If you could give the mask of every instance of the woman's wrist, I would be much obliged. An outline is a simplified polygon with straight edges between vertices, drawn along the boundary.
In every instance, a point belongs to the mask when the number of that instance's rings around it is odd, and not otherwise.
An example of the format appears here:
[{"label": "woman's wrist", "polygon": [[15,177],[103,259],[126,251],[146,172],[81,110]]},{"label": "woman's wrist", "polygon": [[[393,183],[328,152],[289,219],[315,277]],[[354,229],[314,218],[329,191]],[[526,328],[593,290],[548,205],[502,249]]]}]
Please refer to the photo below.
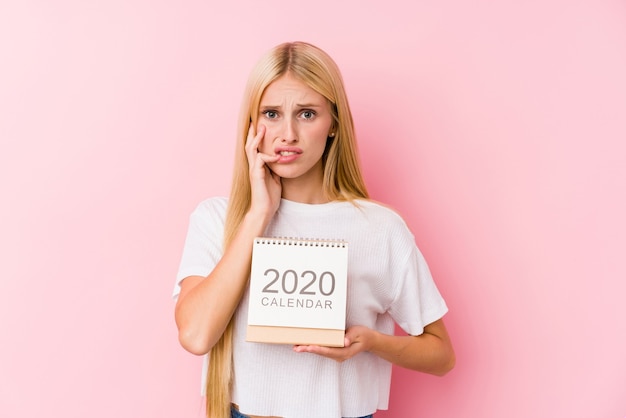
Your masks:
[{"label": "woman's wrist", "polygon": [[380,344],[380,339],[381,335],[379,332],[372,328],[368,328],[368,337],[366,341],[365,347],[365,351],[374,353],[377,351]]},{"label": "woman's wrist", "polygon": [[242,222],[241,227],[244,228],[249,229],[254,237],[259,236],[263,234],[273,215],[273,214],[268,211],[256,210],[250,209],[246,214]]}]

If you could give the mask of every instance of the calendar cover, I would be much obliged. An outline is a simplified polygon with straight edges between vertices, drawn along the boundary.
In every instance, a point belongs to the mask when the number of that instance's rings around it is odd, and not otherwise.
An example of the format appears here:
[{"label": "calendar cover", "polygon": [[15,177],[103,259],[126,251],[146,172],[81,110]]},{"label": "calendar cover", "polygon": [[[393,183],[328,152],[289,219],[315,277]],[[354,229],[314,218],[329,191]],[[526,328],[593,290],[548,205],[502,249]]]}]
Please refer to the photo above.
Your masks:
[{"label": "calendar cover", "polygon": [[344,345],[346,310],[348,245],[345,241],[287,238],[257,238],[254,242],[252,261],[248,318],[247,341],[287,344],[310,344],[340,347]]}]

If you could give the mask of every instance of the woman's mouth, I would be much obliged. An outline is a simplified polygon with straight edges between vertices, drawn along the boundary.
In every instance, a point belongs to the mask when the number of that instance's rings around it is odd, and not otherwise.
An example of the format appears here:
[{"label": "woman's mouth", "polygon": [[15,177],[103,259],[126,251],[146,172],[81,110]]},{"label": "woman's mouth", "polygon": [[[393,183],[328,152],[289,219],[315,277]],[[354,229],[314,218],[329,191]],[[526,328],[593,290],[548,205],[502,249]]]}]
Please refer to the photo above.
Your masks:
[{"label": "woman's mouth", "polygon": [[299,158],[302,153],[302,149],[295,147],[280,147],[275,150],[275,153],[280,156],[278,163],[289,163],[294,161]]}]

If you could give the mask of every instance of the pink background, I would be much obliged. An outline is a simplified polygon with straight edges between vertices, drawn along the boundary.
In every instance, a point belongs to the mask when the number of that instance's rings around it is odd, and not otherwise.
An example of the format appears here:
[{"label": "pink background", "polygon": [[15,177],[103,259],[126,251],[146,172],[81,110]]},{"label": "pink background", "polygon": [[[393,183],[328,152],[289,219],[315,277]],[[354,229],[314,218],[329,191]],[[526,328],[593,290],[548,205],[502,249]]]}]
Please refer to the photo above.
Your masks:
[{"label": "pink background", "polygon": [[0,281],[0,415],[4,417],[200,417],[200,360],[178,346],[170,296],[191,210],[205,197],[228,193],[236,116],[246,76],[260,54],[283,40],[308,40],[328,51],[342,68],[356,121],[366,178],[374,198],[394,206],[407,219],[451,309],[446,318],[457,352],[458,366],[443,379],[395,369],[390,410],[377,417],[624,417],[626,413],[626,268],[622,252],[626,249],[626,3],[616,0],[546,1],[359,1],[272,2],[19,0],[0,3],[0,254],[3,277]]}]

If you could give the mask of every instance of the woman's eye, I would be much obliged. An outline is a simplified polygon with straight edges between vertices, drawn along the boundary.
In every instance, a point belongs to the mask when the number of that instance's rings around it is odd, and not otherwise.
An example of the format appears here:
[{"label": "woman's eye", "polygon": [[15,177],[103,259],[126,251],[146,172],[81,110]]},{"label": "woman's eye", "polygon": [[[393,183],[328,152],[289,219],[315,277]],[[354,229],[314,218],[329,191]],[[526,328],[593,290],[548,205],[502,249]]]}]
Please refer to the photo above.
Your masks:
[{"label": "woman's eye", "polygon": [[263,114],[269,119],[275,119],[278,115],[276,111],[268,110],[264,111],[263,110]]},{"label": "woman's eye", "polygon": [[316,114],[312,111],[303,111],[301,114],[304,119],[312,119],[315,115]]}]

